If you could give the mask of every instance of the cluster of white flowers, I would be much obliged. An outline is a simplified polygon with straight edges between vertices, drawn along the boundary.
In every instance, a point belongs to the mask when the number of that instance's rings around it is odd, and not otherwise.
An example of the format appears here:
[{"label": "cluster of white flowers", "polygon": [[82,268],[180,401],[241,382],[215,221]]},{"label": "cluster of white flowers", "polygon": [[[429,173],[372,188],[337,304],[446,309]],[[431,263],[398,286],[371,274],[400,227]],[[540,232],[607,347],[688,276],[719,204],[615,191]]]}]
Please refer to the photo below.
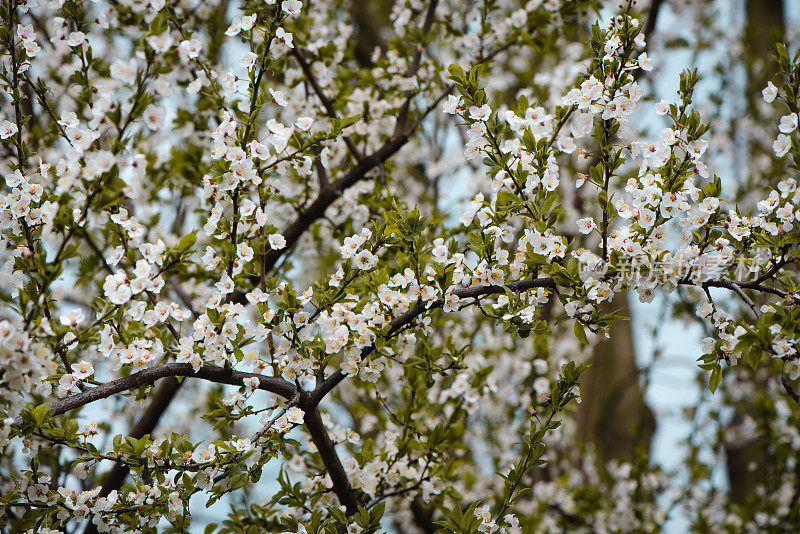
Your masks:
[{"label": "cluster of white flowers", "polygon": [[[52,383],[43,381],[43,379],[54,374],[57,369],[57,363],[52,359],[47,357],[48,349],[44,344],[31,338],[29,334],[17,325],[7,320],[0,320],[0,366],[3,370],[3,380],[0,388],[3,398],[9,402],[11,410],[16,411],[24,407],[27,395],[35,391],[44,394],[49,394]],[[5,433],[3,440],[8,436],[7,428],[3,427]]]},{"label": "cluster of white flowers", "polygon": [[4,230],[19,231],[22,223],[30,225],[37,225],[47,218],[52,218],[58,208],[56,204],[48,200],[42,201],[44,190],[41,181],[46,179],[48,175],[48,168],[47,164],[41,164],[39,172],[24,176],[18,169],[6,179],[6,185],[12,189],[8,194],[0,194],[0,229]]},{"label": "cluster of white flowers", "polygon": [[352,258],[352,264],[357,269],[367,270],[372,268],[377,264],[378,259],[371,251],[366,248],[359,250],[372,236],[372,232],[366,228],[358,234],[345,238],[344,242],[340,249],[341,257],[347,259]]}]

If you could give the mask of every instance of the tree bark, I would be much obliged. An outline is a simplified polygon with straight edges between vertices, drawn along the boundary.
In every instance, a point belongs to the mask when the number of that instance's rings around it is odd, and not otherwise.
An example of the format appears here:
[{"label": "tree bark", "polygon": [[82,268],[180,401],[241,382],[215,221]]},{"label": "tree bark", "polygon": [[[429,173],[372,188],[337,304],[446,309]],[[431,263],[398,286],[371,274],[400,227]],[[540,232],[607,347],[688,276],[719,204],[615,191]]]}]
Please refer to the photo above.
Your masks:
[{"label": "tree bark", "polygon": [[[582,376],[581,385],[582,401],[576,417],[581,437],[594,445],[602,465],[613,459],[628,461],[632,460],[637,449],[642,446],[648,449],[655,429],[655,418],[644,400],[644,394],[638,380],[639,372],[635,357],[635,351],[630,321],[616,321],[612,326],[610,338],[599,343],[593,350],[592,365]],[[624,316],[630,316],[630,308],[626,294],[617,294],[609,307]]]}]

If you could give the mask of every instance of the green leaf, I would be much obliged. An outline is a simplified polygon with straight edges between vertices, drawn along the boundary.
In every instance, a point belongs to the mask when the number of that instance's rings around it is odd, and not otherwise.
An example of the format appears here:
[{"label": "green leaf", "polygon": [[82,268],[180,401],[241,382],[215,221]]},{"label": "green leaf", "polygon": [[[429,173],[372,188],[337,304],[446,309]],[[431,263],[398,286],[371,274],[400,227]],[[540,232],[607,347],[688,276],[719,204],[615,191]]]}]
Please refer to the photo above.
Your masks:
[{"label": "green leaf", "polygon": [[711,393],[713,394],[721,381],[722,371],[721,367],[718,363],[712,370],[709,380],[709,388]]},{"label": "green leaf", "polygon": [[167,29],[168,25],[168,14],[166,10],[164,10],[155,17],[151,23],[149,31],[150,35],[160,35]]},{"label": "green leaf", "polygon": [[761,359],[762,353],[756,346],[752,346],[747,353],[746,360],[747,362],[754,371],[757,370],[759,364]]},{"label": "green leaf", "polygon": [[176,251],[179,253],[183,253],[187,251],[196,243],[197,239],[197,230],[196,230],[182,237],[176,247]]},{"label": "green leaf", "polygon": [[454,64],[449,66],[447,70],[450,75],[449,77],[455,82],[461,85],[465,83],[466,79],[463,70],[460,66]]},{"label": "green leaf", "polygon": [[342,119],[340,123],[340,127],[343,129],[348,127],[351,126],[357,122],[357,120],[362,116],[360,115],[356,115],[352,116],[349,116]]},{"label": "green leaf", "polygon": [[42,426],[45,421],[49,418],[52,413],[52,408],[50,403],[45,403],[36,407],[33,412],[33,417],[35,424],[37,428]]},{"label": "green leaf", "polygon": [[514,204],[518,202],[518,197],[514,194],[506,190],[502,190],[497,193],[496,204],[495,204],[497,209],[500,210],[510,205]]},{"label": "green leaf", "polygon": [[590,345],[584,329],[583,325],[577,321],[575,321],[573,331],[574,329],[574,334],[577,340],[584,345]]}]

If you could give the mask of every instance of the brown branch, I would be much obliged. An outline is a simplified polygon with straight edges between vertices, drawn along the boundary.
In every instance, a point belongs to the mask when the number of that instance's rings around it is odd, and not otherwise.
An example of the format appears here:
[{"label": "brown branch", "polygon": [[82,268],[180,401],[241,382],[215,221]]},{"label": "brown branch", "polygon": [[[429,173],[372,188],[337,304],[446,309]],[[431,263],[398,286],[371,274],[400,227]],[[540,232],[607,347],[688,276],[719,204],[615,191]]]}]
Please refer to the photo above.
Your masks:
[{"label": "brown branch", "polygon": [[319,411],[315,408],[311,408],[304,414],[304,423],[319,454],[332,483],[332,487],[340,502],[344,506],[348,516],[357,513],[359,502],[349,481],[340,459],[322,421]]},{"label": "brown branch", "polygon": [[319,159],[315,159],[315,167],[317,171],[320,190],[331,188],[327,171]]},{"label": "brown branch", "polygon": [[[242,386],[244,378],[255,377],[260,380],[259,388],[292,400],[297,393],[297,388],[282,378],[230,370],[215,366],[203,365],[196,373],[190,363],[167,363],[152,367],[89,389],[83,392],[55,402],[52,406],[53,414],[58,415],[104,398],[144,385],[151,384],[163,378],[190,377],[226,384]],[[534,288],[543,288],[556,289],[556,285],[552,278],[532,278],[513,282],[503,285],[487,285],[458,289],[451,292],[458,297],[466,299],[495,294],[502,294],[507,290],[519,292]],[[384,337],[390,337],[428,310],[441,307],[444,302],[442,298],[432,302],[420,302],[399,316],[389,322],[389,328]],[[751,282],[742,282],[738,283],[723,279],[703,282],[701,287],[720,287],[729,289],[746,298],[745,302],[753,303],[739,288],[753,289],[788,296],[786,292]],[[307,412],[314,409],[329,391],[342,380],[341,371],[336,372],[321,383],[301,405]],[[369,356],[375,349],[375,345],[362,349],[362,357]],[[681,280],[682,285],[694,285],[691,281]],[[19,418],[16,423],[21,424]]]},{"label": "brown branch", "polygon": [[645,25],[642,31],[645,36],[645,49],[646,51],[649,45],[650,37],[654,31],[657,24],[658,16],[664,0],[652,0]]},{"label": "brown branch", "polygon": [[266,423],[262,429],[255,434],[251,441],[254,444],[271,428],[273,424],[291,408],[299,403],[301,396],[299,390],[289,402],[270,418],[270,420]]},{"label": "brown branch", "polygon": [[765,272],[756,278],[753,282],[756,284],[760,284],[773,276],[784,266],[791,262],[788,258],[783,258],[776,262],[775,262],[773,266]]},{"label": "brown branch", "polygon": [[[735,291],[737,290],[733,288],[734,285],[741,289],[749,289],[776,295],[785,298],[793,296],[790,293],[773,287],[763,285],[763,284],[755,281],[745,282],[736,282],[724,279],[703,282],[702,285],[710,287],[720,287]],[[696,285],[689,281],[683,280],[678,283],[685,285]]]},{"label": "brown branch", "polygon": [[[296,59],[306,78],[321,102],[328,116],[333,119],[337,118],[336,114],[331,101],[326,97],[318,81],[311,70],[310,66],[307,61],[305,52],[300,46],[296,46],[290,50],[292,54]],[[343,139],[348,149],[357,161],[361,161],[364,157],[363,155],[349,136],[345,135]]]},{"label": "brown branch", "polygon": [[[645,43],[643,51],[647,52],[650,46],[650,38],[654,31],[657,24],[658,16],[664,0],[652,0],[650,6],[645,25],[642,30],[642,33],[645,37]],[[640,80],[648,73],[640,68],[633,73],[634,80],[638,82]]]},{"label": "brown branch", "polygon": [[[405,94],[405,99],[399,110],[395,127],[395,135],[399,134],[407,129],[407,125],[411,102],[415,94],[415,90],[408,90]],[[423,35],[429,33],[434,21],[435,11],[438,5],[438,0],[431,0],[424,20],[421,29]],[[422,55],[424,47],[420,47],[416,51],[406,76],[408,78],[416,75],[420,67]]]},{"label": "brown branch", "polygon": [[[390,138],[382,147],[372,154],[363,158],[359,163],[328,188],[322,189],[316,199],[306,208],[297,217],[282,234],[286,242],[286,246],[280,250],[270,249],[263,254],[261,265],[261,279],[263,284],[266,280],[266,276],[273,268],[284,253],[292,247],[315,221],[323,217],[326,210],[345,190],[364,178],[369,171],[380,165],[403,147],[409,139],[409,135],[401,135]],[[244,300],[244,295],[239,299],[234,301]]]},{"label": "brown branch", "polygon": [[[475,298],[487,295],[504,293],[506,289],[517,292],[540,287],[556,290],[556,283],[550,278],[534,278],[509,283],[505,285],[488,285],[465,288],[451,291],[460,298]],[[389,322],[389,329],[383,337],[388,338],[413,321],[427,310],[441,307],[445,303],[441,298],[433,302],[419,302],[407,311]],[[347,377],[341,370],[337,370],[315,388],[305,404],[304,409],[314,409],[327,394]],[[373,344],[361,350],[361,359],[366,358],[377,348]]]},{"label": "brown branch", "polygon": [[[70,396],[51,404],[52,415],[59,415],[69,411],[125,391],[153,383],[162,378],[188,377],[201,379],[217,383],[239,386],[243,386],[245,378],[255,377],[259,379],[259,389],[279,395],[290,400],[296,393],[296,387],[282,378],[273,377],[238,371],[228,371],[221,367],[205,365],[195,372],[190,363],[164,363],[89,389],[81,393]],[[16,424],[21,425],[21,419],[17,418]]]},{"label": "brown branch", "polygon": [[[749,296],[743,292],[739,283],[732,281],[721,279],[721,280],[702,282],[701,286],[708,300],[712,305],[712,309],[716,312],[716,306],[710,293],[709,287],[716,287],[725,288],[735,292],[742,300],[746,304],[750,307],[757,319],[761,314],[755,304]],[[689,282],[685,281],[686,285],[693,285]],[[681,281],[682,285],[684,281]]]},{"label": "brown branch", "polygon": [[788,382],[786,378],[782,376],[781,380],[783,387],[787,393],[796,403],[800,403],[800,396],[791,386]]}]

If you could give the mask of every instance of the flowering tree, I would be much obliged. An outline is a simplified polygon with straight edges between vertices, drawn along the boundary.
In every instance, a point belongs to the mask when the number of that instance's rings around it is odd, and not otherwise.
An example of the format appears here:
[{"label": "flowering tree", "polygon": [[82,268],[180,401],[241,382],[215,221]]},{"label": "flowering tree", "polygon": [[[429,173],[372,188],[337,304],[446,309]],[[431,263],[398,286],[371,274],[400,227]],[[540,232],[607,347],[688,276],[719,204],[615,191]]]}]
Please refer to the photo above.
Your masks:
[{"label": "flowering tree", "polygon": [[[646,49],[662,2],[533,1],[409,0],[353,7],[347,2],[127,0],[105,2],[6,0],[2,3],[0,277],[0,528],[5,532],[416,532],[659,531],[676,508],[699,530],[800,526],[797,401],[800,375],[797,259],[800,57],[778,43],[762,98],[747,113],[750,137],[743,142],[722,99],[701,114],[695,105],[696,69],[681,73],[678,94],[657,102],[643,81],[655,66]],[[693,410],[694,425],[723,420],[747,398],[758,408],[709,439],[711,459],[693,441],[683,474],[664,473],[639,450],[635,458],[607,463],[580,439],[573,417],[591,351],[623,317],[610,301],[629,292],[645,303],[660,298],[707,329],[699,364],[713,401]],[[759,472],[743,497],[710,484],[709,471],[732,445],[756,440]],[[723,35],[707,2],[679,2],[701,29],[692,49]],[[745,142],[748,177],[725,176],[724,151]]]}]

